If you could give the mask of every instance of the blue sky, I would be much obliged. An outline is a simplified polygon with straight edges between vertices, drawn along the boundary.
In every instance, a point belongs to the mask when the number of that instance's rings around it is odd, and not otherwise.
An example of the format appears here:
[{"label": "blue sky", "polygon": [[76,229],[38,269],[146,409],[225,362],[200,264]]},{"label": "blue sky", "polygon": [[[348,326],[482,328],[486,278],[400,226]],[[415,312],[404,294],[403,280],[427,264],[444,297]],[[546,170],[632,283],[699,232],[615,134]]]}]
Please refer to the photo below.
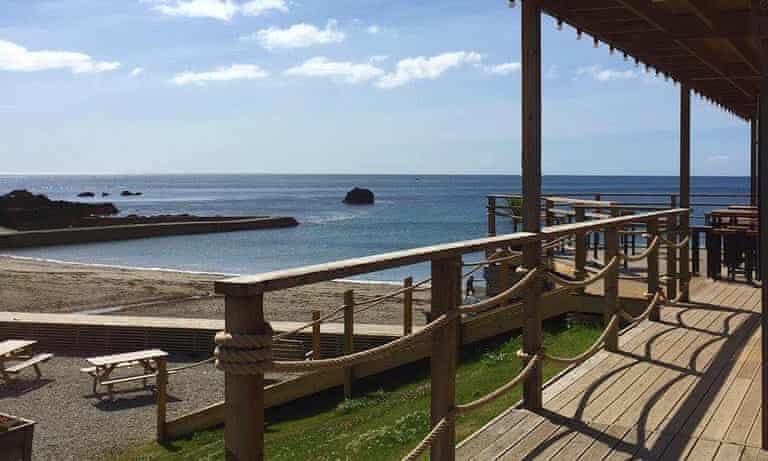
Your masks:
[{"label": "blue sky", "polygon": [[[421,2],[407,0],[64,0],[54,1],[0,0],[0,173],[214,173],[237,172],[298,173],[520,173],[520,8],[510,9],[505,0]],[[602,45],[596,50],[589,36],[577,41],[573,29],[556,30],[553,19],[543,17],[544,116],[543,165],[544,174],[677,174],[679,87],[643,73]],[[749,125],[694,98],[693,115],[693,173],[700,175],[747,175],[749,170]]]}]

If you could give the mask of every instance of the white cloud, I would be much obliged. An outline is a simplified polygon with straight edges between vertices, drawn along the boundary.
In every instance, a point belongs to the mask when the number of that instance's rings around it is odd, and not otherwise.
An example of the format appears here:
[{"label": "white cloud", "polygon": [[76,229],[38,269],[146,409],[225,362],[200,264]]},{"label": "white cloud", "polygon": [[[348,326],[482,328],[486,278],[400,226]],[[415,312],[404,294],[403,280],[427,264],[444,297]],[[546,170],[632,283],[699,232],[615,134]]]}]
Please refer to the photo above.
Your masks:
[{"label": "white cloud", "polygon": [[241,9],[242,13],[247,16],[259,16],[270,11],[277,11],[285,13],[288,12],[288,7],[285,0],[253,0],[242,4]]},{"label": "white cloud", "polygon": [[396,71],[383,76],[376,84],[379,88],[395,88],[406,84],[413,80],[419,80],[426,79],[435,80],[448,70],[468,63],[473,64],[479,64],[482,60],[482,55],[475,52],[470,52],[461,51],[455,52],[445,53],[428,58],[422,56],[404,59],[397,63]]},{"label": "white cloud", "polygon": [[212,71],[196,73],[194,72],[184,72],[176,75],[170,80],[173,84],[180,85],[185,85],[192,84],[203,85],[208,82],[219,81],[244,80],[262,79],[267,77],[268,73],[256,65],[242,64],[234,64],[229,67],[221,67]]},{"label": "white cloud", "polygon": [[375,35],[381,32],[382,30],[380,26],[373,24],[375,25],[371,25],[366,28],[366,31],[368,34]]},{"label": "white cloud", "polygon": [[338,62],[330,61],[326,57],[320,56],[309,59],[298,66],[288,69],[285,74],[294,76],[317,77],[323,77],[347,83],[359,83],[369,81],[379,77],[384,74],[383,70],[369,63]]},{"label": "white cloud", "polygon": [[44,50],[36,51],[31,51],[12,42],[0,40],[0,70],[29,72],[56,69],[68,69],[73,73],[95,73],[115,70],[120,67],[120,63],[113,61],[96,61],[89,55],[77,52]]},{"label": "white cloud", "polygon": [[559,75],[559,70],[558,66],[553,64],[554,65],[550,65],[544,75],[544,78],[549,80],[556,79]]},{"label": "white cloud", "polygon": [[277,48],[304,48],[319,45],[342,42],[345,38],[345,34],[336,28],[337,22],[334,20],[329,20],[324,30],[313,25],[302,23],[293,25],[286,29],[281,29],[273,27],[260,30],[254,34],[247,36],[241,38],[244,40],[256,40],[264,48],[270,50]]},{"label": "white cloud", "polygon": [[144,69],[141,67],[136,67],[131,71],[130,75],[133,77],[137,76],[143,73]]},{"label": "white cloud", "polygon": [[374,63],[383,62],[389,59],[389,56],[385,55],[374,55],[369,58],[369,62]]},{"label": "white cloud", "polygon": [[629,80],[637,78],[639,74],[632,70],[624,70],[606,69],[599,65],[595,65],[591,66],[578,68],[576,72],[577,76],[588,75],[598,81],[602,81]]},{"label": "white cloud", "polygon": [[231,0],[140,0],[141,3],[153,4],[153,9],[163,14],[174,16],[197,18],[206,18],[229,21],[238,14],[249,16],[258,16],[270,11],[288,12],[288,8],[285,0],[252,0],[241,4]]},{"label": "white cloud", "polygon": [[519,71],[522,65],[518,62],[510,62],[501,64],[489,66],[485,66],[485,70],[490,73],[502,75],[509,75]]},{"label": "white cloud", "polygon": [[159,3],[152,8],[157,11],[167,15],[197,18],[211,18],[226,21],[230,21],[239,10],[239,6],[231,0],[177,0],[173,1],[165,0],[157,0],[153,3]]}]

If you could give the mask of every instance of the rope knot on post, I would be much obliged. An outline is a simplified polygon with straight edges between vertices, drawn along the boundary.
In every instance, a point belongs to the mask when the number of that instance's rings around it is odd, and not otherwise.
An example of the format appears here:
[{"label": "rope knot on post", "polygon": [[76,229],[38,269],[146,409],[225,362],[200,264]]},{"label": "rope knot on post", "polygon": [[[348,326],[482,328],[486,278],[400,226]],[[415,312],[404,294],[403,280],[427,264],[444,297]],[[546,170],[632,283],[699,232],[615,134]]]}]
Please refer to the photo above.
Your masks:
[{"label": "rope knot on post", "polygon": [[214,352],[216,359],[216,367],[225,372],[240,375],[247,375],[262,374],[271,369],[273,364],[272,356],[273,330],[267,322],[265,332],[261,334],[239,334],[222,331],[215,334],[215,342],[217,346]]}]

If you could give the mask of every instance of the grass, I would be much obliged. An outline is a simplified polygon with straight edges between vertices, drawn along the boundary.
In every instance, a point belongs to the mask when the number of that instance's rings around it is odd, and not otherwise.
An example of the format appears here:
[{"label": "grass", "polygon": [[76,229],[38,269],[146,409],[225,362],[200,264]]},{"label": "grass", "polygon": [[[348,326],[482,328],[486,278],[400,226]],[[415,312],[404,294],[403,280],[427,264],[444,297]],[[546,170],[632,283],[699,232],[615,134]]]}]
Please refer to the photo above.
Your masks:
[{"label": "grass", "polygon": [[[283,461],[308,460],[399,460],[426,435],[429,429],[429,408],[430,396],[428,362],[423,361],[377,377],[359,382],[355,398],[339,402],[339,392],[335,391],[300,400],[267,412],[266,459]],[[457,374],[457,402],[464,403],[476,399],[497,388],[515,376],[523,367],[515,353],[521,346],[521,336],[508,337],[463,351]],[[222,429],[201,432],[165,445],[154,443],[132,449],[117,457],[114,461],[224,460]],[[548,321],[545,325],[544,342],[549,352],[563,356],[575,355],[587,349],[600,334],[601,327],[586,322]],[[464,439],[521,398],[519,386],[506,396],[457,420],[457,440]],[[545,379],[552,377],[564,367],[547,363],[544,368]]]}]

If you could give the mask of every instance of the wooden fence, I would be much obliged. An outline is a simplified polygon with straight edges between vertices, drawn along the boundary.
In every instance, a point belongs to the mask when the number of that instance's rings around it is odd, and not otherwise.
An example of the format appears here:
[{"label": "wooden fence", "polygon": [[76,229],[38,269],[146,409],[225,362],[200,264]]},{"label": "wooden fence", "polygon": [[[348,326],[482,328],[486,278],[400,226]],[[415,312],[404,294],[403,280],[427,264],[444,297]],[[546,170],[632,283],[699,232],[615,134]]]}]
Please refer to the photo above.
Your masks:
[{"label": "wooden fence", "polygon": [[[646,318],[656,319],[661,301],[673,303],[686,297],[689,274],[687,267],[681,267],[678,273],[675,255],[688,245],[688,234],[676,224],[678,218],[688,218],[688,209],[671,209],[546,227],[539,233],[518,233],[415,249],[289,270],[236,278],[217,282],[215,291],[225,295],[225,331],[217,334],[217,366],[226,373],[225,444],[227,459],[263,460],[263,450],[265,394],[263,374],[267,371],[295,372],[344,370],[395,355],[401,351],[426,342],[431,360],[431,432],[405,459],[414,460],[429,449],[433,460],[452,460],[455,448],[454,418],[458,414],[471,411],[497,398],[519,384],[523,385],[524,406],[536,410],[542,406],[542,362],[578,363],[604,348],[618,350],[618,333],[621,320],[634,324]],[[269,324],[264,321],[263,304],[265,293],[313,283],[358,275],[427,261],[431,263],[431,321],[425,327],[382,346],[333,358],[301,361],[279,361],[272,357],[273,335]],[[455,399],[455,378],[462,316],[502,309],[518,298],[522,300],[524,369],[519,376],[495,391],[473,402],[457,406]],[[545,278],[565,290],[580,290],[600,280],[604,281],[604,308],[605,330],[596,343],[585,353],[573,358],[555,357],[542,348],[541,305]],[[462,255],[483,251],[493,256],[477,265],[497,265],[523,268],[519,281],[492,297],[475,304],[461,305]],[[552,272],[542,255],[572,235],[580,255],[585,252],[586,234],[601,229],[605,239],[604,263],[601,269],[591,275],[578,260],[576,280],[566,279]],[[619,264],[627,259],[648,261],[648,306],[635,317],[620,308],[618,301]],[[619,247],[620,232],[627,226],[645,226],[649,245],[640,255],[624,254]],[[666,246],[668,265],[666,274],[659,274],[659,254],[661,246]],[[670,296],[678,287],[681,295]],[[662,281],[666,281],[666,294],[662,288]]]}]

